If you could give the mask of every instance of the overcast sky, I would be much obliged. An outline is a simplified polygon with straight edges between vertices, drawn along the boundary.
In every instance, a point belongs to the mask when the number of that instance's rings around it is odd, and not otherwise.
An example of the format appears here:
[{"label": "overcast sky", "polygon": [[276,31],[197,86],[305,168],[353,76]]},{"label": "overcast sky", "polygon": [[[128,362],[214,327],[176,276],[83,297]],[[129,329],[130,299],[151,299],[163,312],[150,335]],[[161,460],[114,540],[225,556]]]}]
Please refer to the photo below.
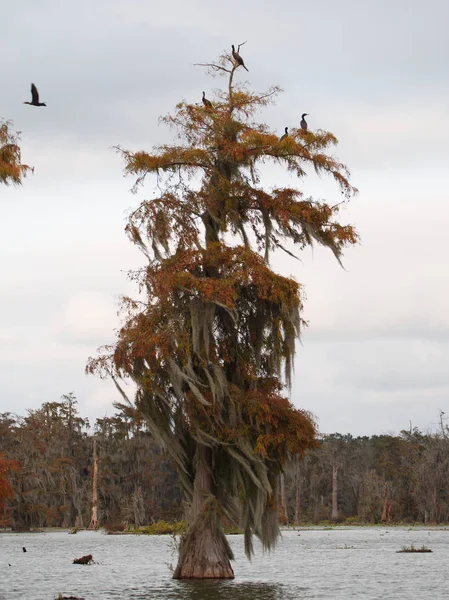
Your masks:
[{"label": "overcast sky", "polygon": [[[449,413],[449,279],[448,256],[449,214],[449,100],[448,41],[449,3],[445,0],[390,0],[240,1],[173,0],[166,2],[99,0],[25,0],[15,3],[2,1],[0,117],[11,119],[22,134],[23,160],[36,168],[21,189],[0,188],[0,410],[22,414],[71,391],[77,396],[81,415],[93,419],[113,414],[112,402],[118,398],[111,384],[83,374],[86,361],[100,345],[114,341],[119,295],[134,292],[125,273],[145,261],[123,234],[127,212],[153,193],[150,185],[134,196],[128,192],[134,181],[123,178],[120,158],[110,149],[115,143],[136,151],[172,141],[174,134],[158,123],[158,117],[170,111],[179,100],[200,101],[202,89],[213,99],[213,90],[222,83],[192,64],[212,60],[232,45],[248,40],[241,53],[250,72],[237,71],[258,92],[276,83],[284,89],[276,105],[260,116],[281,134],[285,126],[298,127],[302,112],[310,112],[309,127],[331,130],[341,141],[335,153],[348,165],[360,194],[343,211],[341,220],[355,224],[363,242],[345,254],[343,271],[330,253],[318,248],[303,253],[301,263],[280,256],[273,266],[304,284],[307,297],[304,316],[310,323],[298,348],[292,402],[315,413],[321,431],[360,434],[397,432],[412,425],[424,429],[435,427],[439,407]],[[311,177],[300,182],[268,166],[264,172],[266,185],[293,185],[333,204],[342,198],[332,182]],[[37,85],[46,109],[27,106],[31,81]]]}]

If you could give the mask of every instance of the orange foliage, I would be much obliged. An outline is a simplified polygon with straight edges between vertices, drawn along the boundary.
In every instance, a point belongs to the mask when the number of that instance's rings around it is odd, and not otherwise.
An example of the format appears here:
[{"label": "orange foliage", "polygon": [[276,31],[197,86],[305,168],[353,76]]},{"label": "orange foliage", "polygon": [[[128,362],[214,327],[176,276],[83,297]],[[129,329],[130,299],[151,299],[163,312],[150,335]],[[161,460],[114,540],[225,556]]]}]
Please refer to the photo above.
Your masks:
[{"label": "orange foliage", "polygon": [[295,408],[287,398],[281,395],[282,387],[275,378],[259,379],[255,389],[243,391],[236,386],[232,386],[231,401],[239,411],[241,420],[238,424],[231,424],[224,419],[217,404],[211,404],[205,411],[191,397],[187,409],[187,413],[191,422],[199,422],[203,430],[225,444],[231,444],[237,442],[240,437],[249,441],[255,453],[272,461],[276,461],[278,468],[291,456],[295,454],[302,456],[307,449],[318,445],[315,439],[316,433],[316,426],[312,416],[309,412]]},{"label": "orange foliage", "polygon": [[13,491],[11,485],[8,480],[8,475],[11,471],[18,470],[19,466],[17,462],[18,461],[7,459],[4,453],[0,453],[0,526],[8,526],[9,520],[6,509],[6,501],[9,499],[14,497]]},{"label": "orange foliage", "polygon": [[23,178],[31,168],[21,163],[21,152],[18,144],[19,138],[19,134],[15,134],[11,132],[11,122],[4,121],[0,123],[0,182],[7,185],[11,183],[15,185],[20,185]]}]

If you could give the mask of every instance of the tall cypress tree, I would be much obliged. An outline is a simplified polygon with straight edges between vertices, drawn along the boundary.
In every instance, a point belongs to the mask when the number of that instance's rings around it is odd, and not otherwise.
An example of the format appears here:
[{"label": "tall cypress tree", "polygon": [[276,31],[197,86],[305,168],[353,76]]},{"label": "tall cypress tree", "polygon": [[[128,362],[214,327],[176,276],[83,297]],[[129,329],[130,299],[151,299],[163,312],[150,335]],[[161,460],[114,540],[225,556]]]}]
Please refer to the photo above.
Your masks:
[{"label": "tall cypress tree", "polygon": [[357,241],[355,230],[336,221],[338,208],[306,197],[296,188],[263,189],[259,167],[269,160],[304,178],[307,168],[332,176],[347,199],[354,194],[346,167],[326,152],[338,141],[330,132],[293,129],[281,142],[268,126],[254,121],[257,111],[272,102],[280,90],[275,87],[260,95],[235,81],[239,66],[227,53],[216,62],[205,65],[211,73],[227,77],[226,89],[217,91],[212,106],[181,102],[163,122],[176,129],[181,144],[157,147],[152,152],[119,150],[125,162],[125,173],[137,176],[136,187],[142,184],[148,174],[156,174],[160,196],[143,202],[131,215],[126,229],[130,240],[144,252],[149,264],[134,275],[145,300],[123,299],[124,322],[114,346],[104,348],[99,357],[90,360],[86,369],[104,376],[131,377],[137,385],[135,404],[145,417],[153,434],[163,443],[175,461],[190,507],[188,530],[181,543],[175,578],[233,578],[231,563],[233,556],[222,529],[223,517],[244,529],[246,554],[251,557],[253,533],[270,550],[278,538],[276,480],[289,456],[302,453],[314,444],[316,429],[310,414],[291,405],[284,391],[290,383],[296,342],[301,330],[301,287],[295,280],[278,275],[269,266],[270,252],[305,248],[315,242],[330,248],[339,261],[343,247]]}]

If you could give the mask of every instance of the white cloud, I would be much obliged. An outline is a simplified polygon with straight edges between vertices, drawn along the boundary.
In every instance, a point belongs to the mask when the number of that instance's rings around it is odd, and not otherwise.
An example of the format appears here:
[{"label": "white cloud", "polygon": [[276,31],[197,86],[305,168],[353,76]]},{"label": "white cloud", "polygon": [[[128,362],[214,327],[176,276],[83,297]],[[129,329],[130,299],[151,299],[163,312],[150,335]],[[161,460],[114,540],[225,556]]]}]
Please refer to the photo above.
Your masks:
[{"label": "white cloud", "polygon": [[79,291],[69,299],[54,320],[53,327],[57,339],[67,343],[79,343],[87,345],[103,340],[107,340],[111,336],[113,329],[117,327],[117,300],[106,294],[96,291]]},{"label": "white cloud", "polygon": [[[212,59],[231,44],[249,40],[242,51],[250,72],[237,74],[259,90],[278,82],[285,90],[278,103],[262,113],[276,132],[298,124],[301,112],[310,112],[310,127],[329,129],[341,140],[336,153],[351,169],[360,194],[344,211],[342,219],[358,226],[363,244],[345,253],[343,272],[330,253],[318,248],[303,254],[301,263],[284,257],[274,259],[274,266],[305,284],[305,314],[310,323],[298,352],[293,400],[318,414],[323,431],[377,432],[403,428],[410,420],[425,429],[437,408],[448,402],[445,356],[449,337],[447,245],[449,222],[448,172],[449,92],[445,47],[449,5],[445,0],[360,2],[323,0],[307,5],[289,2],[261,7],[254,0],[244,3],[230,0],[227,12],[204,0],[155,6],[136,0],[127,6],[117,0],[40,3],[8,4],[8,24],[0,43],[10,60],[4,75],[1,113],[23,130],[23,157],[37,169],[20,190],[2,189],[0,231],[0,377],[2,384],[1,410],[24,410],[73,390],[88,417],[102,416],[118,395],[113,385],[84,375],[84,363],[100,344],[113,342],[118,295],[134,292],[125,272],[145,263],[123,234],[126,210],[153,192],[149,187],[135,197],[127,193],[133,182],[122,178],[120,158],[109,149],[114,143],[139,150],[172,140],[170,131],[158,125],[157,117],[168,112],[181,97],[200,102],[202,88],[211,91],[223,81],[210,79],[192,63]],[[337,203],[342,199],[332,182],[313,175],[300,183],[268,164],[263,170],[267,185],[298,185],[316,197]],[[36,82],[48,108],[34,109],[20,103],[28,98],[30,81]],[[7,53],[12,44],[23,49],[21,53]]]}]

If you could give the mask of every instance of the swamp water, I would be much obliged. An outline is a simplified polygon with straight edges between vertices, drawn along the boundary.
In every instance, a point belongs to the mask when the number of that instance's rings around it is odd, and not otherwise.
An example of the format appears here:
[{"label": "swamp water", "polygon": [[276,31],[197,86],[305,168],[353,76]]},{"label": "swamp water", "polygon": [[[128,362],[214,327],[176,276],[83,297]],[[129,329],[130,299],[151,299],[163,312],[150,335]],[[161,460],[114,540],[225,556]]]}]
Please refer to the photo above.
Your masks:
[{"label": "swamp water", "polygon": [[[182,582],[172,580],[169,565],[177,562],[170,536],[110,536],[100,532],[82,531],[70,536],[67,531],[27,534],[0,533],[0,600],[53,600],[60,594],[82,597],[86,600],[132,600],[261,600],[342,599],[375,600],[422,598],[435,600],[449,598],[449,530],[434,528],[360,528],[337,527],[331,530],[313,530],[285,531],[274,553],[262,553],[259,544],[255,543],[256,555],[250,564],[244,556],[242,535],[228,537],[236,558],[233,564],[236,577],[233,581],[216,581]],[[434,552],[423,554],[397,554],[397,550],[412,544],[416,547],[427,546]],[[72,559],[91,553],[97,564],[86,566],[72,564]],[[22,546],[27,547],[27,553],[22,553]]]}]

